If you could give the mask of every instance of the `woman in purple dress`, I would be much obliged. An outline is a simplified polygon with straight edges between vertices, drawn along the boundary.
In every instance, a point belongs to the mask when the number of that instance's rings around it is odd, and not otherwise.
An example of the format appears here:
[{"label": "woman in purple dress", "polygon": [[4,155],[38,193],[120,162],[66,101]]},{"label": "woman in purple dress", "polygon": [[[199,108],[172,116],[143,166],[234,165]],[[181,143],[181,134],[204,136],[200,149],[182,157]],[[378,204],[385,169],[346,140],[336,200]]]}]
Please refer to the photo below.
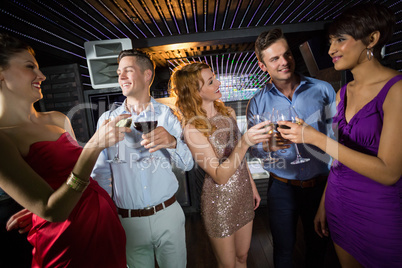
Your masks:
[{"label": "woman in purple dress", "polygon": [[[336,70],[351,70],[354,80],[341,88],[337,95],[337,113],[334,119],[334,129],[338,142],[331,139],[306,124],[301,125],[286,123],[291,129],[279,129],[283,136],[295,143],[308,143],[319,147],[334,158],[328,182],[315,221],[316,232],[321,236],[331,234],[342,267],[402,267],[402,147],[400,136],[402,129],[401,119],[402,109],[402,74],[384,66],[379,61],[382,47],[387,43],[392,35],[395,22],[394,16],[386,7],[370,4],[365,4],[345,12],[332,23],[329,29],[330,45],[329,54],[332,58]],[[326,228],[327,221],[329,232]]]}]

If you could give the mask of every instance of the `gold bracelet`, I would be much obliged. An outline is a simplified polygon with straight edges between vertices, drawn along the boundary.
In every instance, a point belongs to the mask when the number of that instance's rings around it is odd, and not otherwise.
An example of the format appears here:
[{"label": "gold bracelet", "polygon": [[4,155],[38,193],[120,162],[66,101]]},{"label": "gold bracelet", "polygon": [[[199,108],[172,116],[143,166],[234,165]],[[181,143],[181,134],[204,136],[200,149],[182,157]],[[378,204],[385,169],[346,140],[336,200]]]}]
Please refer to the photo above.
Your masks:
[{"label": "gold bracelet", "polygon": [[79,178],[72,173],[74,172],[71,172],[66,182],[66,183],[70,188],[82,193],[86,189],[90,182],[89,180],[87,181],[85,181]]}]

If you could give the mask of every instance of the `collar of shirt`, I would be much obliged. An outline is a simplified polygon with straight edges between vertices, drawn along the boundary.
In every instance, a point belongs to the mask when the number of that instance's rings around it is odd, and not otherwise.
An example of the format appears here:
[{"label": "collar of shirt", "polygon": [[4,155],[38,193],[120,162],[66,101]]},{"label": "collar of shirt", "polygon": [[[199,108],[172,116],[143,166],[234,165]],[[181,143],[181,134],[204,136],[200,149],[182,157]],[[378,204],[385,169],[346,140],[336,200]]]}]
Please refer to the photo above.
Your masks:
[{"label": "collar of shirt", "polygon": [[[161,104],[158,102],[152,97],[151,96],[150,102],[153,104],[154,108],[155,114],[157,117],[161,115],[162,115],[163,111],[161,109]],[[129,113],[131,112],[126,109],[127,98],[123,101],[123,105],[116,109],[116,113],[120,115],[121,114]]]},{"label": "collar of shirt", "polygon": [[[277,93],[275,94],[281,95],[285,97],[283,93],[279,91],[279,90],[272,81],[272,79],[271,79],[267,82],[266,87],[268,91],[274,91]],[[298,74],[300,78],[300,82],[296,89],[294,94],[298,94],[295,92],[298,92],[300,88],[301,88],[309,83],[310,83],[306,78],[304,75]]]}]

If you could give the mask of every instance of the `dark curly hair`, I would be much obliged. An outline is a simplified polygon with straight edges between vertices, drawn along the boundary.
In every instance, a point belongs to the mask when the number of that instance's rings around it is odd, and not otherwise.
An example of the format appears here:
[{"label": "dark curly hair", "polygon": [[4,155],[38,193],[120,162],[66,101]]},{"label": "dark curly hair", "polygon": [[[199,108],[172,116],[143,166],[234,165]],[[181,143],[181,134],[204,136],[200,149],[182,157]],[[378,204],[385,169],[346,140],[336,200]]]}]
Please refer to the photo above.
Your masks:
[{"label": "dark curly hair", "polygon": [[16,54],[27,50],[30,53],[35,57],[35,53],[31,46],[30,46],[24,42],[14,37],[9,35],[6,33],[0,33],[0,67],[3,69],[7,69],[9,66],[9,61],[12,56]]},{"label": "dark curly hair", "polygon": [[380,37],[377,44],[374,46],[373,50],[374,56],[378,59],[380,59],[381,49],[391,38],[394,31],[395,23],[395,16],[387,7],[377,4],[368,3],[364,4],[360,4],[352,7],[346,10],[331,23],[328,29],[328,36],[338,36],[345,34],[352,36],[356,40],[361,40],[363,44],[368,45],[370,41],[369,38],[370,34],[376,31],[380,31]]},{"label": "dark curly hair", "polygon": [[[170,79],[171,92],[171,96],[176,98],[176,102],[175,104],[179,111],[176,114],[182,122],[183,126],[191,124],[206,136],[211,135],[216,130],[215,126],[211,125],[207,119],[207,113],[202,107],[202,99],[199,93],[200,89],[205,82],[200,74],[203,69],[211,69],[207,64],[200,62],[196,62],[194,63],[186,64],[179,67],[172,75]],[[224,105],[222,101],[216,99],[213,104],[218,112],[223,115],[230,116],[230,109]]]}]

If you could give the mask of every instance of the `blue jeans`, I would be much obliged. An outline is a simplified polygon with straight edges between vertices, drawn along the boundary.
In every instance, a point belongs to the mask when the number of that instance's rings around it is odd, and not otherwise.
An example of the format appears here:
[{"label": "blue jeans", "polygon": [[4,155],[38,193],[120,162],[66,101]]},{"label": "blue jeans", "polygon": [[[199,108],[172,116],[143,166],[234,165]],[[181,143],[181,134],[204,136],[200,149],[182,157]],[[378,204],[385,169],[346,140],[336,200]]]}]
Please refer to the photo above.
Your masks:
[{"label": "blue jeans", "polygon": [[325,181],[311,188],[302,188],[298,186],[293,186],[272,178],[268,188],[268,198],[269,220],[273,238],[274,252],[274,262],[275,268],[289,268],[293,267],[292,262],[293,251],[295,246],[298,220],[300,216],[303,225],[304,239],[306,250],[305,263],[305,267],[312,268],[324,266],[324,260],[328,239],[319,237],[314,230],[314,218],[320,202],[325,185]]}]

